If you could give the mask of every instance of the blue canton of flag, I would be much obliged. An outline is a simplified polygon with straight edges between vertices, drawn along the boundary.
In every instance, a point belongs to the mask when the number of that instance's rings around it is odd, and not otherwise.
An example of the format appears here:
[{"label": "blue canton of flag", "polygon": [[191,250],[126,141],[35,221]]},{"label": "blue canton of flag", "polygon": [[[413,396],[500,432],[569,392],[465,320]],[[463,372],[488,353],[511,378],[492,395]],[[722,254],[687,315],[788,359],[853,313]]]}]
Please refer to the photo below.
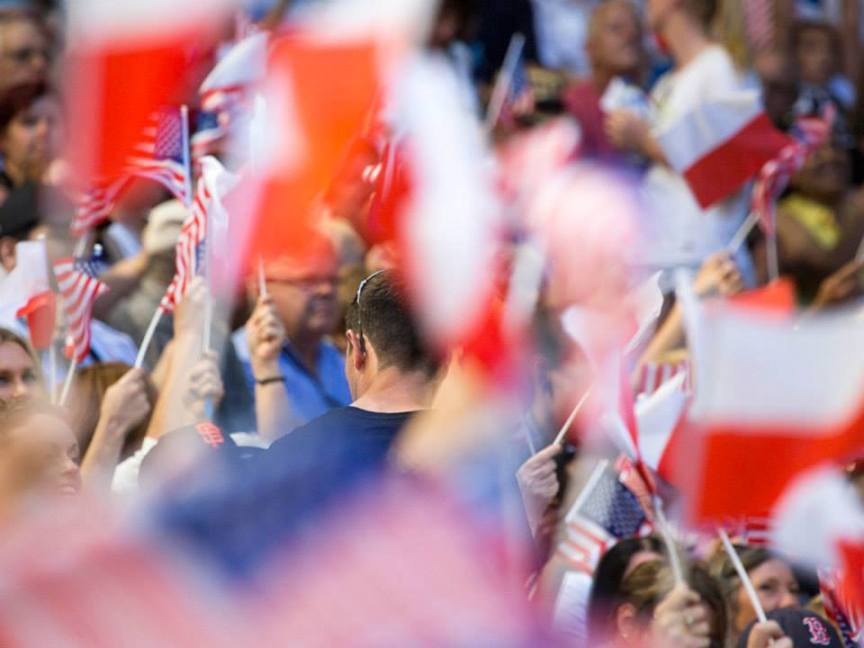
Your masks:
[{"label": "blue canton of flag", "polygon": [[166,107],[151,115],[148,125],[145,129],[142,140],[135,148],[135,154],[129,158],[128,175],[148,178],[161,184],[179,200],[185,204],[188,202],[188,196],[190,180],[186,160],[183,115],[181,109],[174,107]]},{"label": "blue canton of flag", "polygon": [[636,496],[620,481],[615,473],[609,470],[604,472],[591,493],[578,512],[582,516],[592,521],[614,537],[618,539],[635,536],[646,520],[645,514]]},{"label": "blue canton of flag", "polygon": [[567,516],[565,538],[559,549],[574,570],[592,574],[600,558],[607,549],[621,539],[642,535],[643,530],[647,528],[647,517],[636,495],[620,480],[617,472],[604,460],[598,464]]}]

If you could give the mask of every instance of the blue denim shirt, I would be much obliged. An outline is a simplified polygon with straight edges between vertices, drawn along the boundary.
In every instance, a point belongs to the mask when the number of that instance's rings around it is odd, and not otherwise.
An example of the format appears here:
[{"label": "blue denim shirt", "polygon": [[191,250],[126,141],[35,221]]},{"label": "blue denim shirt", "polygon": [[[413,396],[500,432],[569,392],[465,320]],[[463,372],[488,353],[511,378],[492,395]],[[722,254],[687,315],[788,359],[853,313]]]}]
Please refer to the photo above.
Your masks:
[{"label": "blue denim shirt", "polygon": [[[280,356],[279,363],[281,372],[285,377],[285,387],[293,414],[300,425],[323,414],[333,408],[347,405],[352,401],[345,373],[343,356],[331,343],[322,341],[319,346],[316,364],[317,375],[313,375],[300,360],[289,344],[285,345]],[[235,332],[232,338],[238,356],[243,365],[249,389],[254,394],[254,381],[244,327]]]}]

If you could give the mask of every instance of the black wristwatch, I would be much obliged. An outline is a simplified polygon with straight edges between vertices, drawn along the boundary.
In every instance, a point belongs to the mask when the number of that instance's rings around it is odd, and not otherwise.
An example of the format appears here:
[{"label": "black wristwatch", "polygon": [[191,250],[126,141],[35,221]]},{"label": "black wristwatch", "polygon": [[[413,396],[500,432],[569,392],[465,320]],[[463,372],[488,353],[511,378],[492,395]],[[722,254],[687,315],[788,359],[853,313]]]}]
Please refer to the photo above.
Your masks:
[{"label": "black wristwatch", "polygon": [[273,376],[261,379],[255,378],[255,383],[258,385],[266,385],[274,383],[285,383],[285,378],[282,374],[277,376]]}]

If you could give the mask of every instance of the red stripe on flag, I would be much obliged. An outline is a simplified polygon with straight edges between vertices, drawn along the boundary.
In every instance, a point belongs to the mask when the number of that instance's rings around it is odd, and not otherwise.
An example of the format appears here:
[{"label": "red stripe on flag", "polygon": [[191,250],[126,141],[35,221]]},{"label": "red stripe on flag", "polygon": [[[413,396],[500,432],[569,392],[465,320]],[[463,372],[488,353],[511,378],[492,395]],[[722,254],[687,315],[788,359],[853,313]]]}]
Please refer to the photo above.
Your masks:
[{"label": "red stripe on flag", "polygon": [[[683,455],[671,460],[675,484],[693,494],[691,502],[693,521],[717,521],[729,516],[739,517],[763,515],[765,511],[772,511],[778,499],[796,476],[823,462],[839,461],[860,451],[864,444],[864,401],[852,419],[829,427],[795,430],[792,425],[720,425],[692,426],[675,449]],[[698,441],[704,438],[704,446]]]},{"label": "red stripe on flag", "polygon": [[793,141],[774,127],[766,113],[761,112],[733,136],[694,162],[683,174],[700,207],[705,209],[735,193],[784,147]]}]

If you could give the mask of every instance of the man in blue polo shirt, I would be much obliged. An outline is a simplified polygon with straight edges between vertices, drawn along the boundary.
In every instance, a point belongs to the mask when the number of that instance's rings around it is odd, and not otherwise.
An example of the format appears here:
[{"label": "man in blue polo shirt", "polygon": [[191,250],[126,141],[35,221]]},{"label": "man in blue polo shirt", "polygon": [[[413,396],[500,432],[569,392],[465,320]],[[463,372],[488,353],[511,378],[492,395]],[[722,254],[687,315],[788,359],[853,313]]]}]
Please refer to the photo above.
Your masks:
[{"label": "man in blue polo shirt", "polygon": [[233,338],[236,351],[246,370],[247,379],[255,395],[255,406],[259,435],[271,441],[280,435],[321,415],[333,408],[347,405],[351,400],[344,369],[344,360],[338,349],[323,338],[334,330],[338,315],[336,296],[337,262],[335,252],[329,242],[323,241],[302,257],[284,257],[264,266],[267,294],[259,296],[258,303],[246,326],[236,332]]}]

